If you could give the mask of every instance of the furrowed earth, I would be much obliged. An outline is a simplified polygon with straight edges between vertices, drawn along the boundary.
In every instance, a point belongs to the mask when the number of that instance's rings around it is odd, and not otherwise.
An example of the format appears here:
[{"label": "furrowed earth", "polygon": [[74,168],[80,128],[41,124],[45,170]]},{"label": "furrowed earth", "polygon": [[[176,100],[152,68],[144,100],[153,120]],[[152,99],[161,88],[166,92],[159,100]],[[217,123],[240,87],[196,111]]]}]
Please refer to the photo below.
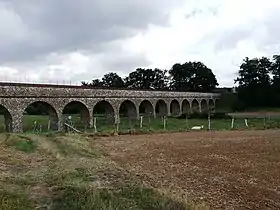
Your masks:
[{"label": "furrowed earth", "polygon": [[184,199],[190,199],[198,203],[203,203],[213,209],[280,209],[280,130],[264,130],[262,131],[238,131],[196,132],[131,136],[120,136],[100,139],[98,142],[106,153],[108,153],[110,158],[120,166],[134,172],[144,181],[159,189],[168,189]]}]

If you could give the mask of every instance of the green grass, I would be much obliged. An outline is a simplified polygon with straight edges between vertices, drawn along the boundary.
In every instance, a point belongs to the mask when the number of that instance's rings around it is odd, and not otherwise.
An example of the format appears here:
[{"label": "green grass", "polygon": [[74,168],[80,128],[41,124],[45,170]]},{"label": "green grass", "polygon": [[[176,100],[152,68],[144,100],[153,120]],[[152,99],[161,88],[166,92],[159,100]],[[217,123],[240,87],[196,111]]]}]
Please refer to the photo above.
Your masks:
[{"label": "green grass", "polygon": [[[176,131],[185,131],[190,130],[192,126],[200,125],[204,125],[204,130],[208,129],[208,119],[187,119],[189,120],[167,117],[165,129],[164,128],[163,120],[160,118],[155,118],[143,117],[143,121],[142,128],[140,128],[140,120],[130,120],[127,118],[120,118],[119,131],[121,133],[133,133],[142,132],[146,133],[151,132]],[[240,118],[235,119],[234,126],[233,130],[250,129],[259,129],[280,128],[280,118],[274,117],[269,120],[267,118],[264,125],[264,119],[260,118],[252,118],[248,119],[249,127],[246,127],[245,124],[244,119]],[[25,115],[23,121],[23,126],[24,132],[34,132],[33,126],[35,121],[41,125],[42,129],[39,133],[45,133],[49,132],[48,127],[49,116],[35,116]],[[96,122],[97,132],[104,134],[113,133],[116,129],[116,128],[112,119],[108,120],[103,117],[97,117]],[[231,119],[211,119],[211,130],[231,130]],[[72,119],[73,119],[74,127],[81,131],[91,133],[95,132],[93,128],[86,128],[84,124],[79,117],[74,115]],[[0,118],[0,132],[4,132],[4,120],[2,115]]]},{"label": "green grass", "polygon": [[32,205],[31,199],[29,199],[27,195],[23,193],[16,192],[12,192],[4,189],[1,189],[0,192],[0,210],[29,210],[34,209],[34,205]]},{"label": "green grass", "polygon": [[[179,197],[175,197],[142,183],[138,176],[117,166],[106,156],[102,154],[91,138],[73,134],[65,135],[43,135],[25,134],[23,135],[13,134],[6,136],[2,134],[0,137],[0,158],[1,164],[0,185],[0,210],[31,210],[39,209],[62,210],[89,210],[93,209],[108,210],[124,209],[139,210],[180,210],[197,209],[194,204]],[[19,152],[17,147],[12,145],[16,142],[21,141],[24,139],[28,139],[33,142],[37,142],[37,149],[31,153],[25,153]]]},{"label": "green grass", "polygon": [[52,209],[57,210],[66,209],[85,210],[104,209],[113,210],[117,209],[121,210],[130,209],[136,209],[159,210],[167,209],[182,210],[191,209],[191,207],[183,203],[175,201],[160,194],[153,189],[130,184],[121,187],[109,190],[107,189],[99,189],[99,190],[83,188],[67,186],[60,190],[57,196],[53,200]]},{"label": "green grass", "polygon": [[7,145],[10,146],[14,147],[17,150],[27,153],[31,153],[35,151],[37,147],[37,145],[35,141],[28,137],[23,135],[16,135],[18,136],[13,136],[8,140],[6,142]]}]

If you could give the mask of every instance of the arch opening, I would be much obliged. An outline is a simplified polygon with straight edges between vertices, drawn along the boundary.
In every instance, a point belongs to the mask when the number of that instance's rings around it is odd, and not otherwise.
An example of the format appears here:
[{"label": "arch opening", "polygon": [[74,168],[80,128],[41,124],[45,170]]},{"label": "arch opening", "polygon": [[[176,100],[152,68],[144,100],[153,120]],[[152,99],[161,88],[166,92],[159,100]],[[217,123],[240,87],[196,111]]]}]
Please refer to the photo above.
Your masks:
[{"label": "arch opening", "polygon": [[57,131],[59,126],[58,122],[59,124],[58,115],[54,107],[48,103],[43,101],[37,101],[28,105],[24,111],[23,116],[23,131],[28,132],[28,131],[39,132],[46,132],[51,130],[53,131]]},{"label": "arch opening", "polygon": [[192,107],[190,108],[192,108],[192,112],[195,113],[199,112],[199,102],[195,99],[193,99],[191,105],[192,103]]},{"label": "arch opening", "polygon": [[0,129],[1,132],[8,132],[6,133],[12,132],[12,127],[13,127],[12,123],[13,123],[12,117],[10,113],[7,108],[2,105],[0,105],[0,112],[1,122],[3,122],[3,123]]},{"label": "arch opening", "polygon": [[171,101],[170,106],[170,113],[173,115],[171,116],[176,116],[180,115],[180,105],[178,101],[174,99],[174,100]]},{"label": "arch opening", "polygon": [[139,111],[140,115],[145,116],[153,116],[154,110],[153,106],[151,102],[147,100],[145,100],[141,102],[139,106]]},{"label": "arch opening", "polygon": [[[88,109],[84,103],[77,101],[71,101],[64,107],[63,112],[63,117],[64,123],[66,123],[80,130],[81,129],[86,129],[89,127],[90,123],[90,114]],[[64,125],[65,130],[68,130],[68,126]]]},{"label": "arch opening", "polygon": [[98,122],[96,123],[100,126],[99,127],[103,125],[106,127],[106,125],[110,124],[112,125],[114,124],[115,116],[114,108],[113,107],[108,101],[103,100],[98,102],[97,102],[93,109],[93,116],[95,119],[96,117]]},{"label": "arch opening", "polygon": [[206,100],[204,99],[202,99],[200,103],[201,105],[201,112],[203,113],[208,112],[208,105]]},{"label": "arch opening", "polygon": [[182,103],[182,113],[185,114],[189,114],[191,110],[190,103],[187,99],[184,99]]},{"label": "arch opening", "polygon": [[136,119],[137,117],[137,110],[135,105],[132,101],[128,100],[126,100],[122,102],[120,106],[119,111],[120,117],[125,117],[131,119]]},{"label": "arch opening", "polygon": [[159,100],[156,104],[156,114],[158,117],[167,116],[168,112],[168,110],[166,102],[163,100]]},{"label": "arch opening", "polygon": [[214,99],[210,99],[209,102],[209,106],[208,104],[209,107],[209,111],[210,109],[212,113],[213,112],[215,111],[215,104],[213,100]]}]

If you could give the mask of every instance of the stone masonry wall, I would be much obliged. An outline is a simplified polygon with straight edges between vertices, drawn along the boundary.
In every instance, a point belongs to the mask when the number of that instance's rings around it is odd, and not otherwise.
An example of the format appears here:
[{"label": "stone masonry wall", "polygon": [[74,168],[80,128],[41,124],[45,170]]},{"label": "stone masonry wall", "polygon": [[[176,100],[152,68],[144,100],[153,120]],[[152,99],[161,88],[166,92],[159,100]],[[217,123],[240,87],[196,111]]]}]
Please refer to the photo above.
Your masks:
[{"label": "stone masonry wall", "polygon": [[211,100],[214,105],[220,94],[206,93],[178,92],[160,91],[121,90],[103,89],[90,89],[63,87],[47,87],[19,86],[0,85],[0,105],[7,110],[6,116],[7,122],[12,122],[11,130],[14,132],[22,132],[22,121],[24,110],[32,103],[40,101],[48,105],[49,111],[55,113],[52,115],[57,116],[58,125],[56,129],[62,130],[63,118],[62,114],[64,107],[70,102],[75,101],[85,106],[89,114],[89,124],[92,125],[93,111],[95,105],[100,101],[106,100],[113,108],[115,117],[117,119],[119,115],[119,108],[124,101],[129,100],[135,105],[135,111],[139,117],[139,107],[142,101],[147,100],[150,102],[153,107],[153,111],[155,116],[155,108],[158,101],[163,100],[166,104],[167,115],[170,115],[170,105],[173,100],[179,101],[180,111],[182,110],[183,101],[187,100],[191,108],[193,100],[195,100],[199,103],[200,109],[203,102],[209,104]]}]

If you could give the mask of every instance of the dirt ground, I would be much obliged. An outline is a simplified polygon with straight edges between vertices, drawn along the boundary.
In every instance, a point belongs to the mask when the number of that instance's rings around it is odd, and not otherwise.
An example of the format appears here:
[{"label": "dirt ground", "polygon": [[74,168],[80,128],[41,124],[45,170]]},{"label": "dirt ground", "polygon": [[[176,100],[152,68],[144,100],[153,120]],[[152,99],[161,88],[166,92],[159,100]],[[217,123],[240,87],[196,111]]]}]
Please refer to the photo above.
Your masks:
[{"label": "dirt ground", "polygon": [[155,187],[162,189],[168,189],[176,191],[181,196],[185,196],[195,202],[208,204],[211,209],[280,209],[280,130],[267,130],[265,131],[232,131],[210,132],[194,132],[170,134],[159,134],[132,136],[118,136],[97,140],[101,146],[109,155],[114,161],[123,167],[138,174],[140,178]]}]

